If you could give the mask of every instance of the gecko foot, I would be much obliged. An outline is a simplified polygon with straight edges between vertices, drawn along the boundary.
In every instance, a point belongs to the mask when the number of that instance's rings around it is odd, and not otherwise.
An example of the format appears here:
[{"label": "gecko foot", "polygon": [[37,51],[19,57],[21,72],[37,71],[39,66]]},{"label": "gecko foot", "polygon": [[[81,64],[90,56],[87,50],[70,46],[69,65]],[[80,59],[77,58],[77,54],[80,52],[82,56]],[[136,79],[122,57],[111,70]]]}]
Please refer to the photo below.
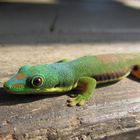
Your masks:
[{"label": "gecko foot", "polygon": [[76,96],[78,97],[68,99],[68,106],[72,107],[73,106],[79,105],[80,106],[84,105],[87,99],[86,98],[86,97],[80,94],[78,95]]},{"label": "gecko foot", "polygon": [[79,106],[84,105],[86,101],[88,101],[91,97],[96,86],[96,80],[92,78],[88,77],[81,77],[78,82],[78,86],[76,88],[79,92],[77,96],[73,98],[70,98],[68,101],[68,106],[72,106],[79,105]]}]

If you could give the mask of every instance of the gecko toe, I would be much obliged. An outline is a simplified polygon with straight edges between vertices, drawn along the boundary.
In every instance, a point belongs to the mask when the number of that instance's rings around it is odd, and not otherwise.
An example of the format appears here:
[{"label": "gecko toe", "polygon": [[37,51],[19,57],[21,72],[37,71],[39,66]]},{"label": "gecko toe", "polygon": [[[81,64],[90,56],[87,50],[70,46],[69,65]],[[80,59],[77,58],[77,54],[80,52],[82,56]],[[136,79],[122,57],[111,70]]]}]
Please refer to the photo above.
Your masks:
[{"label": "gecko toe", "polygon": [[84,105],[86,101],[86,100],[83,99],[76,105],[80,106]]},{"label": "gecko toe", "polygon": [[80,106],[85,104],[86,100],[82,95],[78,95],[77,97],[68,99],[67,102],[68,102],[68,106],[73,106],[77,105]]}]

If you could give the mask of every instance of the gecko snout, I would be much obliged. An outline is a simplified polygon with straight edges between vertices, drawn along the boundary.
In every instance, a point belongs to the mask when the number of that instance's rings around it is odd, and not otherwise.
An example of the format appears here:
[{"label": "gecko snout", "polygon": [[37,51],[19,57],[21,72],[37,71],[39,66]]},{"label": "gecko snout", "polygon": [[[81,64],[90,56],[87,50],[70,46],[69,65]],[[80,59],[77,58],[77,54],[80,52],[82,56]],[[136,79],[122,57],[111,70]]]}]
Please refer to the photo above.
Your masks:
[{"label": "gecko snout", "polygon": [[6,81],[3,85],[4,88],[8,90],[10,89],[10,87],[8,83]]}]

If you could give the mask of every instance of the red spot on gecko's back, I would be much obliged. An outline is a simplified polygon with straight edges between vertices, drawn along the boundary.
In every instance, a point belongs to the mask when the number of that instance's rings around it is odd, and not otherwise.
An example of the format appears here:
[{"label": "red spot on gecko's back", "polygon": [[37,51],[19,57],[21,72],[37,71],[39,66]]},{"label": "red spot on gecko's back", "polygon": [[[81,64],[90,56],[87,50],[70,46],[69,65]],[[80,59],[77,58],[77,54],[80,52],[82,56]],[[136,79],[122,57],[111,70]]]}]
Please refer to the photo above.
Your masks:
[{"label": "red spot on gecko's back", "polygon": [[103,63],[108,64],[116,62],[118,62],[118,60],[117,56],[116,56],[112,54],[108,55],[97,55],[96,57],[97,59],[102,61]]},{"label": "red spot on gecko's back", "polygon": [[19,80],[26,78],[24,77],[26,76],[22,73],[21,73],[17,75],[16,79]]}]

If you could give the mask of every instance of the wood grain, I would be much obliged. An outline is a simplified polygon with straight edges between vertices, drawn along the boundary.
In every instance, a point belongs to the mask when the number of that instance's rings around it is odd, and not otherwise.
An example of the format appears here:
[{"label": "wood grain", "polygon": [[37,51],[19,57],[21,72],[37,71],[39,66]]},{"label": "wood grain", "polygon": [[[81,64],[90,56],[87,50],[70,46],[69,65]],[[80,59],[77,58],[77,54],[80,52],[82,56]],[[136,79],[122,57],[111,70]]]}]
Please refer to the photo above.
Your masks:
[{"label": "wood grain", "polygon": [[[85,105],[81,107],[67,107],[66,105],[67,95],[56,96],[45,96],[33,95],[25,96],[10,95],[5,92],[2,87],[3,83],[10,78],[13,74],[17,72],[20,67],[26,64],[36,65],[55,62],[64,58],[73,59],[85,55],[94,54],[130,52],[140,52],[140,23],[139,25],[140,17],[140,11],[138,11],[123,7],[109,0],[100,1],[96,0],[93,3],[89,0],[82,3],[78,2],[66,5],[52,5],[44,4],[40,5],[28,4],[1,4],[0,13],[1,22],[0,23],[0,139],[13,140],[11,139],[28,140],[40,139],[47,140],[128,140],[140,140],[140,84],[138,80],[132,78],[126,78],[119,82],[108,86],[106,85],[97,88],[91,100]],[[49,29],[57,15],[57,20],[55,23],[53,33]]]},{"label": "wood grain", "polygon": [[[66,105],[67,95],[55,95],[49,96],[29,95],[23,95],[19,96],[15,95],[10,95],[5,92],[2,87],[2,83],[15,73],[20,65],[29,62],[34,65],[34,59],[30,59],[36,51],[29,51],[31,47],[27,48],[23,47],[6,47],[4,48],[0,48],[2,52],[8,52],[6,56],[10,55],[12,59],[16,59],[16,55],[18,50],[22,52],[19,60],[8,65],[8,59],[4,59],[7,61],[7,66],[2,60],[1,58],[0,63],[2,67],[0,76],[1,81],[0,96],[0,113],[1,111],[0,120],[0,131],[1,137],[7,137],[11,136],[18,139],[34,139],[38,138],[45,139],[80,139],[104,139],[106,136],[110,139],[114,139],[126,137],[131,135],[131,137],[135,138],[139,136],[140,116],[140,85],[138,80],[131,78],[126,78],[119,82],[111,85],[104,85],[96,89],[95,93],[90,101],[85,105],[81,107],[67,107]],[[60,58],[63,51],[69,48],[61,46],[62,47],[45,47],[40,50],[40,53],[42,53],[47,49],[51,49],[53,56]],[[71,45],[72,52],[77,52],[78,48],[74,46],[72,50],[73,45]],[[46,58],[53,62],[54,58],[46,54]],[[83,54],[86,53],[82,50],[89,47],[83,45],[81,53]],[[41,56],[37,56],[35,61],[39,63]],[[77,56],[72,53],[68,53],[70,58],[71,54],[73,58]],[[28,52],[30,57],[22,57]],[[94,52],[96,50],[96,46],[90,49]],[[60,54],[56,55],[59,49]],[[6,57],[1,54],[1,57]],[[37,46],[36,49],[40,49]],[[125,47],[121,49],[125,50]],[[110,45],[109,48],[113,47]]]}]

